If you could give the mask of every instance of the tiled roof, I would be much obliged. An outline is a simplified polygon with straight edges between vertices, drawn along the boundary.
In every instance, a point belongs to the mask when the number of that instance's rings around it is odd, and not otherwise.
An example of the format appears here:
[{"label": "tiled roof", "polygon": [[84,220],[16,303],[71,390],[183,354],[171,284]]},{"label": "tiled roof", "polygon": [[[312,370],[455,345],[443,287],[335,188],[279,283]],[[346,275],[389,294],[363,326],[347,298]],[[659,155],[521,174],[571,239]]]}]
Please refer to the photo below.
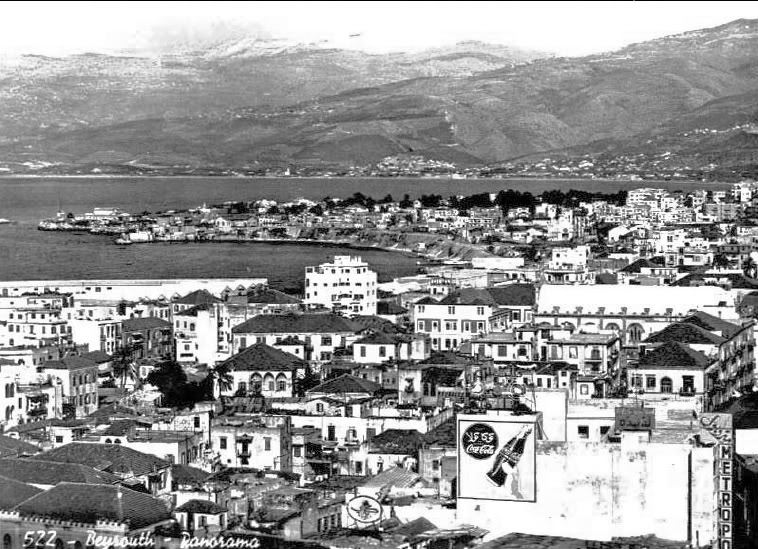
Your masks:
[{"label": "tiled roof", "polygon": [[400,315],[408,313],[408,310],[402,307],[394,302],[387,302],[381,301],[377,303],[377,314],[382,315]]},{"label": "tiled roof", "polygon": [[194,499],[188,501],[176,509],[175,512],[183,512],[195,514],[219,514],[224,513],[228,510],[220,505],[210,501],[204,500]]},{"label": "tiled roof", "polygon": [[389,485],[398,488],[410,488],[422,480],[419,474],[401,467],[394,467],[384,471],[373,477],[368,479],[363,485],[365,487],[371,487],[382,488]]},{"label": "tiled roof", "polygon": [[398,332],[398,328],[395,324],[388,320],[375,315],[358,315],[351,318],[350,321],[354,328],[355,332],[363,331],[368,329],[376,331],[380,331],[390,333],[394,333]]},{"label": "tiled roof", "polygon": [[10,510],[16,505],[41,492],[42,490],[23,482],[0,475],[0,510]]},{"label": "tiled roof", "polygon": [[300,299],[280,291],[271,288],[259,289],[252,288],[247,294],[247,302],[250,304],[298,304],[302,302]]},{"label": "tiled roof", "polygon": [[123,332],[132,332],[158,328],[170,328],[171,324],[165,320],[155,317],[146,317],[142,318],[137,318],[127,319],[122,322]]},{"label": "tiled roof", "polygon": [[596,284],[611,285],[618,284],[618,278],[616,273],[597,273],[595,280]]},{"label": "tiled roof", "polygon": [[745,289],[754,290],[758,289],[758,280],[751,279],[740,273],[719,273],[715,274],[703,273],[693,273],[671,283],[671,286],[698,286],[712,282],[728,281],[732,289]]},{"label": "tiled roof", "polygon": [[89,359],[82,357],[73,355],[64,358],[60,360],[48,361],[44,363],[43,368],[50,369],[62,370],[64,369],[73,370],[98,366],[97,363]]},{"label": "tiled roof", "polygon": [[436,447],[455,448],[457,443],[457,429],[455,417],[453,417],[442,423],[424,435],[423,440],[425,446]]},{"label": "tiled roof", "polygon": [[302,340],[295,336],[287,336],[280,341],[275,343],[275,345],[280,346],[295,345],[299,346],[306,345],[306,342]]},{"label": "tiled roof", "polygon": [[354,345],[364,344],[365,345],[394,345],[396,342],[396,338],[386,333],[382,332],[375,332],[365,336],[354,343]]},{"label": "tiled roof", "polygon": [[0,460],[0,471],[3,476],[22,482],[44,485],[56,485],[61,482],[74,482],[88,484],[113,484],[119,482],[119,478],[109,473],[97,470],[86,465],[71,463],[64,463],[53,461],[43,461],[38,459],[24,458],[19,459],[8,458]]},{"label": "tiled roof", "polygon": [[364,393],[375,394],[381,390],[381,385],[368,380],[365,380],[348,374],[344,374],[336,378],[327,381],[306,392],[309,394],[320,393],[331,394]]},{"label": "tiled roof", "polygon": [[155,468],[160,470],[171,465],[166,461],[150,454],[143,453],[117,444],[95,444],[74,442],[40,454],[31,459],[84,464],[95,468],[107,463],[106,471],[113,473],[132,473],[139,476],[152,472]]},{"label": "tiled roof", "polygon": [[370,453],[387,454],[415,455],[422,444],[423,440],[423,435],[417,431],[412,429],[388,429],[373,437],[370,442]]},{"label": "tiled roof", "polygon": [[315,333],[354,333],[355,329],[351,322],[345,318],[334,314],[286,314],[282,315],[258,315],[233,328],[233,333],[288,333],[292,334]]},{"label": "tiled roof", "polygon": [[126,436],[133,428],[137,426],[139,422],[133,419],[124,419],[113,421],[101,434],[101,436]]},{"label": "tiled roof", "polygon": [[236,371],[260,371],[264,370],[273,371],[292,371],[305,366],[304,361],[293,355],[262,343],[257,343],[246,348],[237,354],[224,361],[222,365]]},{"label": "tiled roof", "polygon": [[95,350],[84,354],[81,356],[94,362],[98,363],[98,364],[111,361],[112,359],[111,355],[108,354],[103,351],[99,350]]},{"label": "tiled roof", "polygon": [[216,303],[220,303],[221,299],[217,298],[205,289],[201,289],[192,292],[172,302],[177,304],[194,305]]},{"label": "tiled roof", "polygon": [[661,265],[655,263],[645,258],[640,258],[620,270],[620,272],[631,273],[640,273],[642,268],[661,268]]},{"label": "tiled roof", "polygon": [[681,320],[681,322],[687,322],[700,327],[710,332],[716,332],[729,339],[743,327],[726,321],[702,311],[698,311]]},{"label": "tiled roof", "polygon": [[650,343],[660,343],[674,341],[691,344],[719,345],[727,340],[706,330],[697,325],[686,322],[676,322],[653,334],[644,341]]},{"label": "tiled roof", "polygon": [[172,475],[172,481],[178,485],[187,484],[203,484],[210,475],[201,469],[185,465],[177,464],[171,465]]},{"label": "tiled roof", "polygon": [[710,364],[709,359],[702,353],[692,349],[688,346],[682,343],[675,341],[669,341],[640,357],[639,364],[639,369],[651,369],[672,370],[676,369],[697,370],[703,369]]},{"label": "tiled roof", "polygon": [[91,524],[99,520],[110,520],[129,524],[131,529],[143,528],[170,519],[171,515],[162,501],[147,494],[129,489],[121,486],[84,484],[63,482],[44,492],[38,494],[17,505],[15,509],[22,514],[51,517],[55,519],[82,522]]},{"label": "tiled roof", "polygon": [[423,516],[399,526],[391,530],[393,534],[399,534],[409,539],[413,539],[421,533],[436,529],[438,527]]},{"label": "tiled roof", "polygon": [[199,312],[204,311],[210,310],[212,304],[200,304],[191,307],[179,312],[178,312],[173,316],[178,316],[197,317]]},{"label": "tiled roof", "polygon": [[416,305],[435,305],[439,304],[439,302],[433,298],[429,296],[427,296],[415,302]]},{"label": "tiled roof", "polygon": [[472,288],[464,288],[450,294],[441,300],[438,304],[445,305],[494,305],[517,306],[531,306],[535,304],[536,298],[535,286],[531,284],[509,284],[504,286],[478,289]]},{"label": "tiled roof", "polygon": [[16,457],[20,455],[32,455],[40,452],[40,449],[33,445],[28,443],[8,436],[0,435],[0,457]]},{"label": "tiled roof", "polygon": [[486,542],[477,546],[478,549],[520,549],[529,548],[552,549],[572,549],[590,547],[596,547],[606,549],[627,549],[631,547],[643,547],[647,549],[684,549],[691,545],[685,541],[673,541],[660,539],[655,536],[639,536],[631,538],[614,538],[610,541],[604,542],[557,536],[512,533]]}]

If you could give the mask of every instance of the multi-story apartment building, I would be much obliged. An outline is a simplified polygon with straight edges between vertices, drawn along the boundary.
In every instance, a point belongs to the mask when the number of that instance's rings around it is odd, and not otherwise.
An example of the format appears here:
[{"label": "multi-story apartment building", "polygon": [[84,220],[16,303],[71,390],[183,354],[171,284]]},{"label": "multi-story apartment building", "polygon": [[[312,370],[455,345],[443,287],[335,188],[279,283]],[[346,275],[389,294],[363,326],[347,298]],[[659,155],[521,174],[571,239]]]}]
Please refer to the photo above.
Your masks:
[{"label": "multi-story apartment building", "polygon": [[280,416],[266,415],[241,419],[222,416],[213,421],[211,442],[213,451],[220,457],[220,463],[228,467],[248,467],[266,470],[292,471],[292,425],[290,416]]},{"label": "multi-story apartment building", "polygon": [[172,355],[172,338],[171,325],[168,321],[153,317],[135,318],[124,320],[122,324],[122,345],[131,345],[134,349],[133,357],[136,359],[159,358],[167,357]]},{"label": "multi-story apartment building", "polygon": [[98,409],[98,367],[95,362],[78,356],[70,356],[59,360],[47,361],[41,369],[42,373],[61,380],[64,403],[68,405],[68,411],[78,418],[86,416]]},{"label": "multi-story apartment building", "polygon": [[355,256],[335,256],[333,263],[325,263],[318,266],[306,267],[305,280],[305,305],[310,308],[323,307],[348,316],[357,315],[376,315],[377,291],[377,275],[361,257]]},{"label": "multi-story apartment building", "polygon": [[[495,366],[512,370],[510,376],[520,382],[525,373],[537,383],[542,375],[551,380],[543,386],[550,388],[566,387],[573,393],[577,390],[572,372],[576,372],[581,380],[594,384],[593,394],[605,396],[618,386],[621,379],[620,357],[621,345],[619,337],[613,333],[576,333],[566,328],[540,324],[535,326],[525,326],[506,333],[494,333],[472,340],[471,349],[474,356],[492,359]],[[525,366],[535,371],[522,371]]]},{"label": "multi-story apartment building", "polygon": [[326,362],[332,359],[336,349],[345,348],[353,343],[358,337],[356,333],[359,328],[346,318],[333,314],[307,314],[259,315],[233,328],[233,351],[237,352],[255,343],[263,343],[272,346],[295,339],[304,343],[305,349],[305,360],[317,362]]},{"label": "multi-story apartment building", "polygon": [[532,309],[535,302],[535,286],[528,284],[511,284],[500,287],[492,287],[484,289],[463,289],[453,293],[438,302],[430,297],[418,301],[413,307],[413,325],[416,332],[430,336],[432,350],[453,350],[478,335],[489,333],[491,329],[490,319],[497,314],[502,323],[507,326],[518,325],[531,321]]},{"label": "multi-story apartment building", "polygon": [[229,357],[231,353],[232,334],[231,332],[232,324],[228,309],[223,303],[208,303],[199,305],[174,313],[173,320],[174,335],[177,361],[184,363],[193,363],[214,364]]}]

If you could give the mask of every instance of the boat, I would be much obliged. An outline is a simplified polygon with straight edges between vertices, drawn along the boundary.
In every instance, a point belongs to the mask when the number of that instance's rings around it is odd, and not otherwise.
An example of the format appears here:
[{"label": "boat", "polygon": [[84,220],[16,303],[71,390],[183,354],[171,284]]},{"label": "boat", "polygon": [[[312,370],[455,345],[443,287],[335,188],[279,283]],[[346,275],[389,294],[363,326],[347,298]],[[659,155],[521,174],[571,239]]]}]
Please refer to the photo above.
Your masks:
[{"label": "boat", "polygon": [[124,234],[122,236],[116,239],[115,242],[118,245],[129,245],[133,244],[133,240],[132,242],[127,236],[126,238]]},{"label": "boat", "polygon": [[12,222],[11,220],[4,218],[0,218],[0,224],[11,224]]}]

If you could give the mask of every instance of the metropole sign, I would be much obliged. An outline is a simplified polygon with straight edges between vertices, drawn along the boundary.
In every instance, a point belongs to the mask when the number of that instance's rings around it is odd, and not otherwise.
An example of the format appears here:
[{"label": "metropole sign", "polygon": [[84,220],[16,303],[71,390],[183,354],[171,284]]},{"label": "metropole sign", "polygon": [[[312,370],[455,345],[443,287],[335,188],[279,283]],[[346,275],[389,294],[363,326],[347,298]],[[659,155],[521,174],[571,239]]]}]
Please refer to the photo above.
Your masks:
[{"label": "metropole sign", "polygon": [[718,442],[714,447],[715,473],[714,477],[715,505],[716,548],[721,549],[733,549],[733,506],[734,434],[731,414],[705,413],[700,415],[699,420],[700,427],[709,432]]}]

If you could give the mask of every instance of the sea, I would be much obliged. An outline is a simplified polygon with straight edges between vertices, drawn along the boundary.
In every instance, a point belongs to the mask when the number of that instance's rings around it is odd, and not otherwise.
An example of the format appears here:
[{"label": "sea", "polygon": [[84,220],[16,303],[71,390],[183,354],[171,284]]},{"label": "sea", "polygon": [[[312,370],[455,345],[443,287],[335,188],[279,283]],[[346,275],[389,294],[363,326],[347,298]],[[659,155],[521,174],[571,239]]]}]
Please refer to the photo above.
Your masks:
[{"label": "sea", "polygon": [[341,254],[361,255],[378,273],[381,282],[416,273],[418,258],[410,254],[370,249],[356,251],[326,244],[214,243],[160,243],[116,246],[112,237],[78,233],[37,231],[40,219],[54,217],[57,211],[84,213],[99,207],[115,207],[131,213],[152,212],[217,204],[226,201],[250,201],[264,198],[282,201],[304,198],[318,200],[328,197],[346,198],[357,192],[380,199],[390,193],[396,200],[408,193],[412,199],[424,194],[463,195],[512,189],[536,194],[553,189],[578,189],[595,192],[610,192],[647,186],[687,191],[705,187],[716,190],[729,188],[728,184],[693,182],[646,183],[622,181],[535,179],[372,178],[291,178],[91,177],[2,177],[0,181],[0,217],[12,220],[12,224],[0,225],[0,280],[172,278],[267,277],[272,287],[288,291],[301,292],[305,266],[321,263]]}]

